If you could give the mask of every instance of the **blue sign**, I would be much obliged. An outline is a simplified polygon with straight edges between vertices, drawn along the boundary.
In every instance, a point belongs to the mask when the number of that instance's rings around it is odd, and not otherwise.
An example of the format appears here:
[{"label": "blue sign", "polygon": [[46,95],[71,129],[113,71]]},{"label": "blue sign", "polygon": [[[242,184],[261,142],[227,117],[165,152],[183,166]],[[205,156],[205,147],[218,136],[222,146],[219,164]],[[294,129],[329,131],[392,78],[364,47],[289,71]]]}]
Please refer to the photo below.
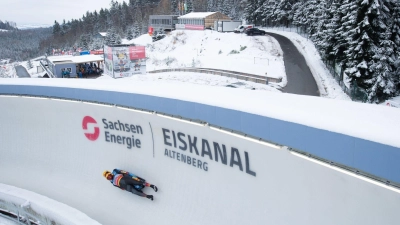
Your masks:
[{"label": "blue sign", "polygon": [[82,51],[81,50],[80,55],[90,55],[90,51]]}]

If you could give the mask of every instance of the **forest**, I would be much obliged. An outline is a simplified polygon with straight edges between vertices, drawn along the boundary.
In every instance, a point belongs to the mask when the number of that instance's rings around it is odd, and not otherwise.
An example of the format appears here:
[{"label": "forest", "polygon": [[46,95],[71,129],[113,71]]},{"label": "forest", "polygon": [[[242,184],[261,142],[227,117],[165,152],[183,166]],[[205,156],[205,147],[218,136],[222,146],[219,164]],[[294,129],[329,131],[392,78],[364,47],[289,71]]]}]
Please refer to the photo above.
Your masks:
[{"label": "forest", "polygon": [[0,32],[0,59],[10,59],[13,61],[22,61],[34,58],[38,56],[43,55],[46,53],[45,49],[47,49],[40,45],[42,41],[52,36],[52,28],[42,28],[28,29],[20,30],[14,27],[8,29],[3,29],[7,31]]},{"label": "forest", "polygon": [[245,19],[264,26],[294,26],[303,30],[316,46],[322,58],[328,67],[334,67],[334,73],[338,71],[340,83],[345,78],[358,93],[348,93],[352,95],[359,95],[362,101],[369,102],[381,102],[392,96],[399,95],[400,61],[400,2],[396,0],[305,0],[301,1],[287,0],[248,0],[244,13]]}]

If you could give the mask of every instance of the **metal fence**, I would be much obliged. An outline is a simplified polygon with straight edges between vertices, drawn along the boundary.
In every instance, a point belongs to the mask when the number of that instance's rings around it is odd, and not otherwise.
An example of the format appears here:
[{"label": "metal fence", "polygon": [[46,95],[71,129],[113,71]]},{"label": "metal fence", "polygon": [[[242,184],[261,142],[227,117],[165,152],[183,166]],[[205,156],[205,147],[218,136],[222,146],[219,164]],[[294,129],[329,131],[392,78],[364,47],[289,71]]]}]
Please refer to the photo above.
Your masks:
[{"label": "metal fence", "polygon": [[163,69],[151,71],[148,71],[148,73],[152,73],[173,72],[192,72],[208,74],[216,75],[234,78],[242,80],[249,81],[257,83],[268,84],[269,82],[278,83],[282,81],[282,78],[276,78],[257,75],[233,71],[216,69],[208,68],[193,68],[188,67],[184,68],[181,68]]}]

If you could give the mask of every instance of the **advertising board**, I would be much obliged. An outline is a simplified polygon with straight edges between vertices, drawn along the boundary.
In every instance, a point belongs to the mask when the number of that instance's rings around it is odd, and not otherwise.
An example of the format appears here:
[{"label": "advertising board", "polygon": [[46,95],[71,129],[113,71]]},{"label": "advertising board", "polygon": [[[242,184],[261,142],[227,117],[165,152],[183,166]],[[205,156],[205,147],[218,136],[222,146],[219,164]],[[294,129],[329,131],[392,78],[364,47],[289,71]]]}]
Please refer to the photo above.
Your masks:
[{"label": "advertising board", "polygon": [[199,25],[185,24],[185,29],[190,30],[204,30],[204,28],[205,30],[204,25]]},{"label": "advertising board", "polygon": [[146,74],[146,65],[145,46],[104,46],[105,62],[105,70],[104,68],[105,74],[115,78],[129,77],[136,74]]}]

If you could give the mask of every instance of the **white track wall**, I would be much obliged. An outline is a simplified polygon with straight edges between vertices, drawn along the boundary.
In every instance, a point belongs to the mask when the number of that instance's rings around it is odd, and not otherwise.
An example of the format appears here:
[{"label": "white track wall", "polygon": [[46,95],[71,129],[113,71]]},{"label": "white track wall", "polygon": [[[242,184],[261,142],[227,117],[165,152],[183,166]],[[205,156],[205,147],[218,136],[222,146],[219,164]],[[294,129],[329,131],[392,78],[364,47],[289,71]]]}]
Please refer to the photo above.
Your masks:
[{"label": "white track wall", "polygon": [[[398,190],[373,183],[300,157],[283,148],[240,137],[205,126],[154,114],[109,106],[59,100],[18,97],[0,97],[2,109],[0,135],[1,139],[0,154],[0,182],[36,192],[74,207],[103,224],[297,224],[322,224],[327,225],[364,224],[398,224],[400,220],[400,195]],[[156,197],[153,202],[114,187],[102,177],[102,171],[118,168],[132,172],[159,186],[159,193],[147,188],[143,191]],[[123,137],[133,137],[141,143],[130,149],[124,144],[106,142],[106,136],[111,134]],[[138,133],[107,129],[102,120],[115,122],[134,126]],[[221,148],[226,147],[226,165],[222,162],[220,154],[215,154],[214,142]],[[196,160],[196,166],[182,162],[182,154]],[[199,154],[189,148],[189,134],[192,141],[197,138],[196,146]],[[94,119],[96,123],[86,120],[87,116]]]}]

